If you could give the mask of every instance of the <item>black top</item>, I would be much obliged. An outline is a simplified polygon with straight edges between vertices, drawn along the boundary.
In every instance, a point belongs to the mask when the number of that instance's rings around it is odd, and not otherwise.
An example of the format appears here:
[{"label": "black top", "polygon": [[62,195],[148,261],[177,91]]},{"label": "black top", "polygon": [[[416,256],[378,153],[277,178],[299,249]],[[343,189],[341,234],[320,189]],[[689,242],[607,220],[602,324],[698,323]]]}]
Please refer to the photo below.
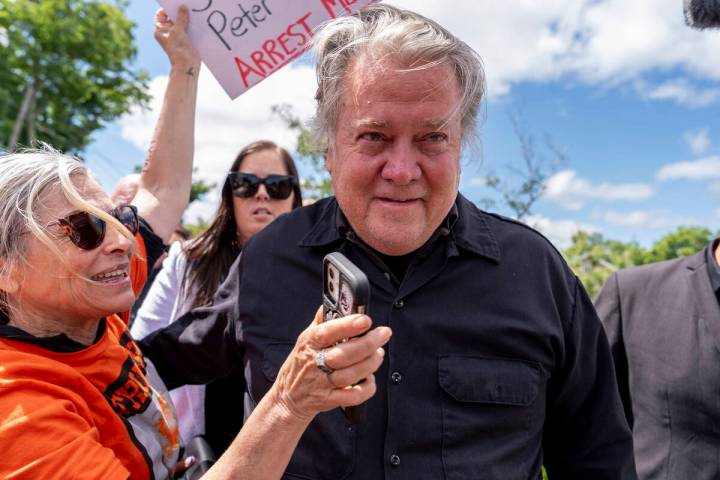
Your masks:
[{"label": "black top", "polygon": [[128,324],[128,328],[131,327],[138,312],[157,274],[162,269],[162,263],[158,261],[166,254],[169,248],[157,234],[155,234],[150,225],[142,218],[140,218],[140,228],[139,232],[143,239],[145,244],[146,251],[147,273],[148,271],[146,282],[136,299],[131,308]]},{"label": "black top", "polygon": [[375,325],[388,325],[394,329],[384,363],[377,372],[377,394],[367,403],[367,420],[359,426],[350,425],[338,409],[317,415],[301,439],[286,472],[285,479],[538,479],[544,463],[551,479],[635,479],[631,436],[620,401],[609,348],[598,318],[582,286],[549,242],[529,227],[479,210],[460,195],[456,203],[457,219],[446,234],[435,235],[412,260],[402,281],[395,284],[379,257],[337,225],[338,203],[331,197],[281,217],[249,241],[219,291],[213,307],[197,309],[144,340],[143,347],[169,386],[206,381],[229,372],[236,360],[243,361],[247,382],[246,405],[252,408],[269,389],[297,337],[311,321],[321,301],[323,255],[338,250],[362,269],[371,283],[370,315]]},{"label": "black top", "polygon": [[720,242],[720,238],[713,240],[706,250],[706,255],[708,270],[711,286],[717,297],[720,303],[720,267],[717,262],[715,256],[715,252]]}]

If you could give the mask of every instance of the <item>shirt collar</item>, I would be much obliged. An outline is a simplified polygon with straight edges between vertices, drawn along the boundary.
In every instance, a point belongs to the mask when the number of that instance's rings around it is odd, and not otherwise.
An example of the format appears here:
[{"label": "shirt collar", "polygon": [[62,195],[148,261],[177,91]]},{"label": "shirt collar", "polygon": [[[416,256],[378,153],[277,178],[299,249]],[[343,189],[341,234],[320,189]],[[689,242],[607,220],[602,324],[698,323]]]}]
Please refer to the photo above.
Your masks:
[{"label": "shirt collar", "polygon": [[[501,257],[501,252],[495,236],[490,228],[483,212],[478,209],[459,193],[450,211],[433,236],[433,240],[441,236],[452,235],[457,246],[465,250],[487,258],[499,264]],[[336,198],[332,197],[323,205],[319,206],[322,210],[311,230],[300,242],[299,246],[312,247],[326,246],[345,239],[347,234],[353,230],[351,226],[337,204]]]},{"label": "shirt collar", "polygon": [[717,293],[720,288],[720,267],[717,262],[714,253],[716,249],[720,243],[720,237],[711,242],[706,251],[706,258],[708,269],[709,276],[711,284],[713,291]]},{"label": "shirt collar", "polygon": [[[48,337],[37,337],[19,328],[9,325],[9,318],[6,313],[0,310],[0,338],[26,343],[57,353],[72,353],[79,352],[89,347],[74,340],[64,334],[60,334]],[[98,325],[98,329],[94,340],[93,345],[99,342],[107,329],[107,324],[106,319],[101,319]]]}]

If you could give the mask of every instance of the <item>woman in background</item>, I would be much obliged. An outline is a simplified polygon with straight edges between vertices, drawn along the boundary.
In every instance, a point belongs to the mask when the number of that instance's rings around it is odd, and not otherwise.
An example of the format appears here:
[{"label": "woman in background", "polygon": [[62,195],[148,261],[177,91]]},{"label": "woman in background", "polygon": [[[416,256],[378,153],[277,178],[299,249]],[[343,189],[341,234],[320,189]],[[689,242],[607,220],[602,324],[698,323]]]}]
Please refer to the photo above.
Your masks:
[{"label": "woman in background", "polygon": [[[173,321],[192,308],[210,305],[214,295],[245,242],[278,216],[302,205],[301,193],[295,165],[289,153],[271,141],[257,141],[243,148],[233,162],[222,189],[221,203],[209,228],[198,237],[182,244],[175,242],[138,311],[131,329],[134,338],[141,338]],[[231,375],[206,386],[191,385],[170,391],[178,413],[181,436],[187,441],[198,435],[203,435],[218,456],[230,445],[243,423],[243,398],[245,383],[242,368],[237,368]]]}]

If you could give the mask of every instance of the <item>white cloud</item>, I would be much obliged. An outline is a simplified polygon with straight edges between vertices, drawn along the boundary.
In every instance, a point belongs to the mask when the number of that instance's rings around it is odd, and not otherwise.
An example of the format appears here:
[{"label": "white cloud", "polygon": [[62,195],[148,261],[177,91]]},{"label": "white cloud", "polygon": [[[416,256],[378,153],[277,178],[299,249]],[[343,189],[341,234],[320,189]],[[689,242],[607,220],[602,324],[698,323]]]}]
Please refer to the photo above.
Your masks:
[{"label": "white cloud", "polygon": [[594,184],[589,180],[579,177],[574,170],[563,170],[550,177],[547,182],[545,198],[556,202],[570,210],[579,210],[587,200],[615,201],[619,200],[630,201],[637,201],[649,198],[654,195],[654,190],[651,186],[641,183],[610,184],[605,182],[598,184]]},{"label": "white cloud", "polygon": [[[395,4],[414,10],[438,21],[473,47],[483,57],[488,77],[489,92],[491,97],[509,93],[513,83],[528,81],[547,81],[569,76],[594,85],[610,86],[639,79],[649,72],[666,72],[677,68],[690,76],[720,80],[720,36],[711,32],[693,30],[685,25],[681,6],[677,0],[547,0],[540,2],[524,0],[507,0],[500,2],[478,2],[474,0],[459,0],[452,3],[452,7],[435,0],[397,0]],[[646,87],[646,91],[655,93],[652,98],[691,102],[676,89]],[[702,97],[702,103],[716,98],[714,92],[695,89]]]},{"label": "white cloud", "polygon": [[720,194],[720,182],[716,181],[717,182],[712,182],[708,187],[708,191],[711,193],[716,194]]},{"label": "white cloud", "polygon": [[678,216],[666,211],[649,211],[638,210],[629,212],[607,211],[601,216],[607,223],[618,226],[647,229],[662,229],[673,228],[682,225],[693,224],[698,223],[686,216]]},{"label": "white cloud", "polygon": [[[277,116],[271,114],[271,105],[287,103],[293,106],[295,114],[304,120],[310,118],[314,110],[314,95],[316,83],[313,67],[306,65],[293,65],[268,78],[234,101],[230,99],[207,69],[203,69],[200,75],[197,108],[194,164],[197,168],[199,177],[216,183],[220,189],[226,172],[240,148],[253,141],[261,139],[270,139],[293,152],[296,136]],[[167,82],[167,77],[156,77],[151,83],[151,110],[143,111],[137,108],[121,119],[121,133],[123,137],[143,151],[147,151],[162,103],[162,98]],[[210,194],[204,202],[196,202],[186,213],[185,220],[194,221],[198,214],[207,219],[213,214],[217,205],[216,191],[214,196]]]},{"label": "white cloud", "polygon": [[656,178],[661,181],[681,179],[694,180],[704,180],[720,178],[720,156],[712,156],[692,161],[679,162],[665,165],[656,173]]},{"label": "white cloud", "polygon": [[683,138],[695,155],[701,155],[707,152],[711,144],[707,128],[702,128],[695,131],[689,131],[684,133]]},{"label": "white cloud", "polygon": [[477,177],[472,177],[468,182],[470,186],[475,187],[483,187],[487,185],[486,177],[482,176],[475,176]]},{"label": "white cloud", "polygon": [[580,230],[587,232],[595,232],[599,231],[598,227],[586,223],[563,219],[553,219],[539,215],[534,215],[527,218],[527,224],[541,232],[559,249],[564,249],[568,247],[572,244],[572,236]]},{"label": "white cloud", "polygon": [[720,100],[720,89],[716,88],[710,88],[706,89],[698,88],[692,85],[685,79],[677,79],[654,86],[649,85],[644,82],[636,82],[636,89],[642,98],[652,100],[665,100],[674,101],[679,104],[692,108],[699,108],[708,106]]}]

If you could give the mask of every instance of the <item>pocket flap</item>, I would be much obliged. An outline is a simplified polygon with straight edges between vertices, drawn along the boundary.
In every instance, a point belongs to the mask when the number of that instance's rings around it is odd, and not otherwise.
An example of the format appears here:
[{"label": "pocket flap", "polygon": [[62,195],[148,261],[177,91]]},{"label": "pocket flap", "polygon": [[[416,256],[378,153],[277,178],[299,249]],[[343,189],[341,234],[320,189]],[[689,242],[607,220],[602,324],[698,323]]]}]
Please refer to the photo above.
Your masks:
[{"label": "pocket flap", "polygon": [[286,343],[277,343],[268,345],[264,352],[263,357],[262,370],[264,374],[269,381],[274,382],[276,378],[280,368],[294,347],[294,344]]},{"label": "pocket flap", "polygon": [[540,370],[538,365],[523,361],[472,356],[451,355],[440,357],[438,365],[439,385],[458,402],[503,404],[512,405],[527,406],[533,403],[539,391]]}]

